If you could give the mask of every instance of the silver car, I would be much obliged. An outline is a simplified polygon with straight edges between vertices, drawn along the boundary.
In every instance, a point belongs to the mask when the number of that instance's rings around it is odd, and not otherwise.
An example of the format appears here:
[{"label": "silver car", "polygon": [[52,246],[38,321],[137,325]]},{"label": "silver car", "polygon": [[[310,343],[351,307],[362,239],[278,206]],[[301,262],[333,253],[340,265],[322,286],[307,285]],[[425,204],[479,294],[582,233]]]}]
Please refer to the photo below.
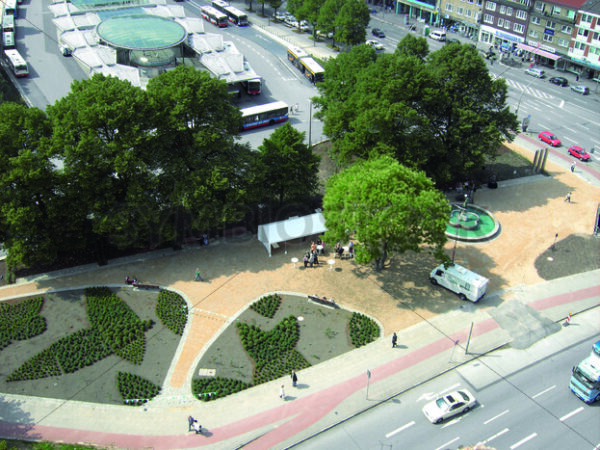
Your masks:
[{"label": "silver car", "polygon": [[427,419],[433,423],[440,423],[446,419],[467,411],[475,406],[476,400],[474,396],[467,390],[463,389],[449,393],[427,404],[423,408],[423,412]]},{"label": "silver car", "polygon": [[576,93],[583,95],[588,95],[589,93],[590,92],[588,87],[586,86],[581,85],[577,85],[575,86],[571,86],[571,90]]}]

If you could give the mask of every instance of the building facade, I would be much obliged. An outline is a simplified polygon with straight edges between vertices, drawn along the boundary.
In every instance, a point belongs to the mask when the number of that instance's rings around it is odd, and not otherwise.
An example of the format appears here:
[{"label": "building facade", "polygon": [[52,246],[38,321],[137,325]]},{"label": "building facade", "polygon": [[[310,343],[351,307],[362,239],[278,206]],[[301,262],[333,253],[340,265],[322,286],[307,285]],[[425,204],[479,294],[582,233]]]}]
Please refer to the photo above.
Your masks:
[{"label": "building facade", "polygon": [[483,5],[482,20],[479,36],[480,41],[497,47],[506,52],[512,52],[516,50],[518,45],[525,42],[531,8],[531,4],[530,0],[485,0]]},{"label": "building facade", "polygon": [[572,70],[568,63],[568,55],[578,9],[582,6],[585,0],[564,0],[552,1],[534,0],[527,35],[526,46],[521,46],[538,64],[565,70]]},{"label": "building facade", "polygon": [[567,64],[570,69],[577,72],[583,77],[593,79],[600,84],[600,1],[596,0],[588,0],[581,8],[577,15],[572,36],[573,38],[569,47]]},{"label": "building facade", "polygon": [[440,6],[441,26],[450,26],[455,25],[457,31],[469,38],[478,36],[481,19],[483,4],[483,0],[441,0]]}]

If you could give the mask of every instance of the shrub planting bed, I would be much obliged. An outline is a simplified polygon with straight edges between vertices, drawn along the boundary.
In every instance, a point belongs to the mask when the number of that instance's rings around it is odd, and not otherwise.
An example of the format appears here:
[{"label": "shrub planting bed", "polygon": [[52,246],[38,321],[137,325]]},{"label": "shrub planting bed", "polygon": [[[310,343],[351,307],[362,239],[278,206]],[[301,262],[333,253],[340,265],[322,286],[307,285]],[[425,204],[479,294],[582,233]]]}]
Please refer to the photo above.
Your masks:
[{"label": "shrub planting bed", "polygon": [[381,334],[378,326],[371,318],[359,313],[353,313],[349,323],[349,333],[352,344],[357,348],[374,341]]},{"label": "shrub planting bed", "polygon": [[0,350],[9,345],[12,340],[26,340],[42,333],[46,330],[46,321],[40,314],[43,304],[43,297],[40,296],[13,304],[5,303],[0,303]]},{"label": "shrub planting bed", "polygon": [[250,308],[265,317],[269,318],[273,318],[275,314],[279,308],[281,304],[282,298],[277,294],[271,294],[260,299],[252,304]]},{"label": "shrub planting bed", "polygon": [[160,319],[163,324],[175,334],[181,336],[186,326],[188,314],[188,309],[185,300],[177,293],[165,290],[161,290],[159,294],[156,309],[156,314]]}]

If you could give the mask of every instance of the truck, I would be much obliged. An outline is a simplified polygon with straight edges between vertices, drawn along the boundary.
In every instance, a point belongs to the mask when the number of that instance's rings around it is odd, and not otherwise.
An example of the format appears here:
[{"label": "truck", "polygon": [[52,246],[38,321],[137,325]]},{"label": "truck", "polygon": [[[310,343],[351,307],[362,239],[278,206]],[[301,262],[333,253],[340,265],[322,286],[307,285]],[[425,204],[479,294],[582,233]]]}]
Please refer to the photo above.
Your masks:
[{"label": "truck", "polygon": [[579,363],[577,366],[573,367],[572,374],[570,381],[570,390],[578,397],[586,403],[591,403],[596,401],[600,401],[600,340],[593,345],[591,354]]},{"label": "truck", "polygon": [[454,263],[448,265],[442,264],[431,271],[430,276],[430,282],[434,285],[440,285],[457,294],[463,300],[468,300],[473,302],[477,302],[485,295],[489,279],[473,272],[464,267]]}]

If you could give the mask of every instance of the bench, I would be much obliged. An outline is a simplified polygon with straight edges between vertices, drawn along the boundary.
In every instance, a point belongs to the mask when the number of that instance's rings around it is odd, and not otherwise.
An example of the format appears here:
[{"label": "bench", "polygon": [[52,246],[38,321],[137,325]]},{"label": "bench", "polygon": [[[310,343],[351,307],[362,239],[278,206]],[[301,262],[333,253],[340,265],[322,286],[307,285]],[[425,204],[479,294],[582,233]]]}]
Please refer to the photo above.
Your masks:
[{"label": "bench", "polygon": [[160,286],[159,285],[147,284],[138,283],[134,283],[131,285],[135,288],[150,290],[160,290]]},{"label": "bench", "polygon": [[328,299],[325,297],[321,297],[314,295],[308,295],[308,299],[324,305],[330,306],[336,308],[338,307],[333,298],[332,299]]}]

